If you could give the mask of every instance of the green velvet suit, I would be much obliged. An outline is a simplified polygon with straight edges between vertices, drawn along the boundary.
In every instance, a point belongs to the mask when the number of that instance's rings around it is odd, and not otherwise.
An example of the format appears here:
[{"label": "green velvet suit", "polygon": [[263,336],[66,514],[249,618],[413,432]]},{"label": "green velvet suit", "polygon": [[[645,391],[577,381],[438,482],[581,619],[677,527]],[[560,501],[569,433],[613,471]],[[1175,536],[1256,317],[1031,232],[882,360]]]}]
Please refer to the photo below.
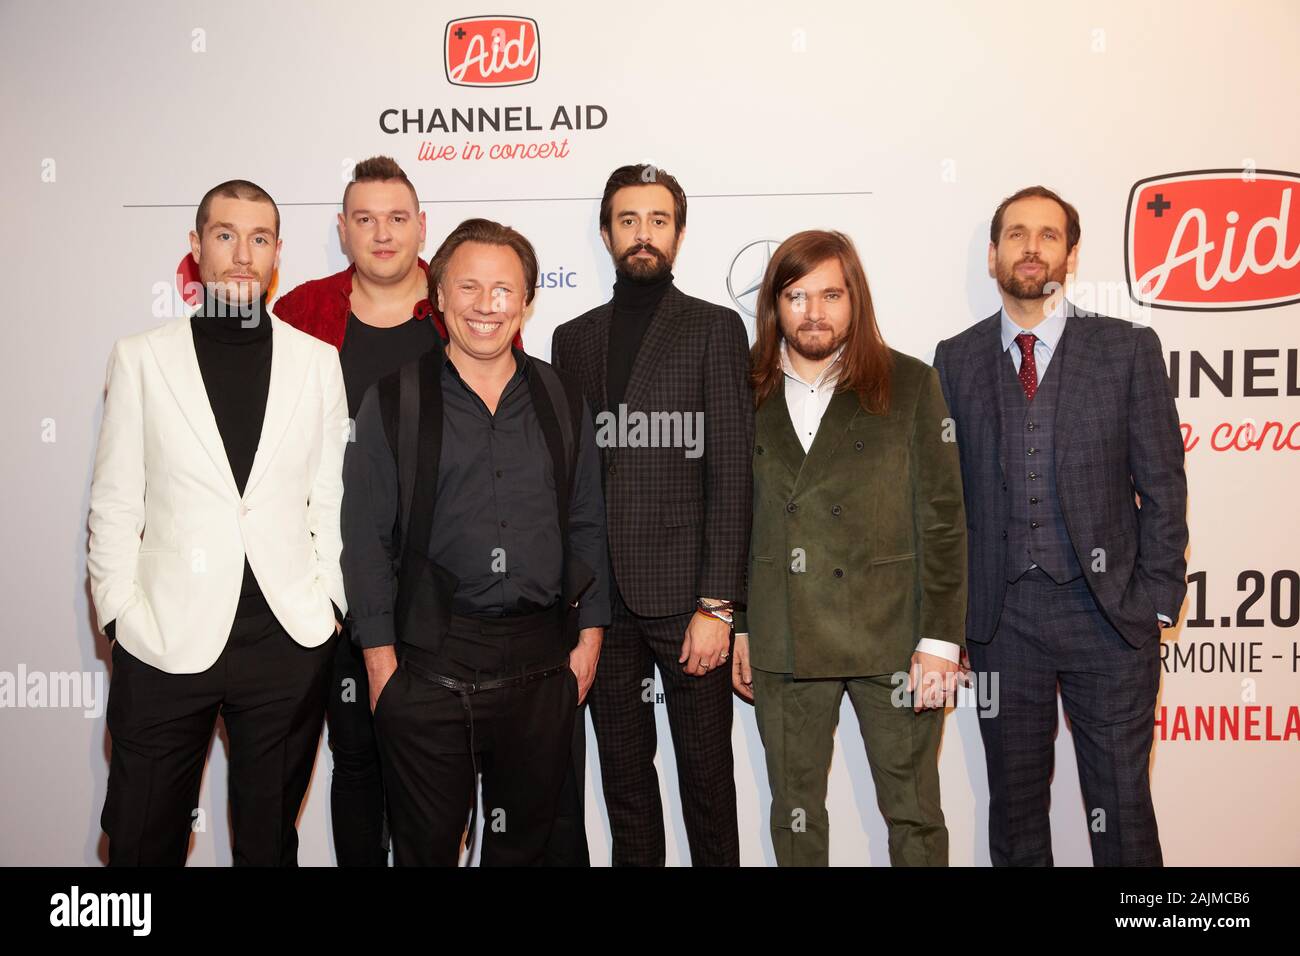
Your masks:
[{"label": "green velvet suit", "polygon": [[943,711],[914,712],[889,699],[899,673],[906,673],[920,637],[964,644],[966,604],[966,524],[957,447],[936,371],[918,360],[894,351],[890,410],[883,416],[866,412],[853,392],[836,392],[822,418],[810,450],[805,454],[790,418],[782,386],[757,410],[754,455],[753,519],[746,614],[738,615],[736,632],[748,632],[757,714],[773,790],[772,833],[779,863],[826,863],[825,790],[840,699],[847,690],[857,711],[883,812],[890,826],[890,854],[894,863],[946,864],[947,834],[938,804],[937,754]]}]

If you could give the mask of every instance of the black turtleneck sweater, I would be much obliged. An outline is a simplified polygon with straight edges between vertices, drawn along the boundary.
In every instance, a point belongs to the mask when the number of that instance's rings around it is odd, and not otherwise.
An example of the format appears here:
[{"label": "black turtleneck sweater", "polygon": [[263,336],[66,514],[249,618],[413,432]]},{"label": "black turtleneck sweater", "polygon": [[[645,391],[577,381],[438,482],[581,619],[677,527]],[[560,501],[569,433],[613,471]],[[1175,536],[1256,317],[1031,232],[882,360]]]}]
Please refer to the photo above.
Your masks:
[{"label": "black turtleneck sweater", "polygon": [[673,277],[671,272],[659,279],[648,282],[640,281],[618,271],[613,291],[613,308],[609,343],[607,373],[607,406],[615,411],[624,400],[636,356],[659,303],[672,283]]},{"label": "black turtleneck sweater", "polygon": [[[243,494],[260,438],[268,398],[272,349],[270,315],[264,297],[255,318],[214,300],[206,300],[191,320],[195,350],[210,405],[222,438],[229,464],[239,492]],[[270,612],[246,557],[237,617]]]}]

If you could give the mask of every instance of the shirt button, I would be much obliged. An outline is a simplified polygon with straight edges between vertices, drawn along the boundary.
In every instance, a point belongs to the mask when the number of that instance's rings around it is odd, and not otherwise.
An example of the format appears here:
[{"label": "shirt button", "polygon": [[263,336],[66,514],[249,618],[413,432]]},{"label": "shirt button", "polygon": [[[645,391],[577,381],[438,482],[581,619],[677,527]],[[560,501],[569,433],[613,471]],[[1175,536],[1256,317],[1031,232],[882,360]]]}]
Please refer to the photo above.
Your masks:
[{"label": "shirt button", "polygon": [[1038,529],[1040,526],[1038,522],[1034,521],[1030,522],[1030,527],[1033,529]]},{"label": "shirt button", "polygon": [[764,454],[764,448],[760,445],[756,445],[755,449],[756,453],[760,455]]},{"label": "shirt button", "polygon": [[1032,456],[1037,453],[1037,449],[1033,447],[1027,448],[1027,455]]},{"label": "shirt button", "polygon": [[611,475],[616,475],[616,466],[613,464],[611,464],[608,469],[608,473]]},{"label": "shirt button", "polygon": [[495,474],[497,478],[501,478],[503,475],[503,471],[499,469],[497,470],[496,470]]},{"label": "shirt button", "polygon": [[503,528],[506,528],[508,523],[505,519],[500,522],[500,526]]},{"label": "shirt button", "polygon": [[1027,429],[1031,432],[1035,430],[1036,426],[1035,422],[1029,422],[1027,425]]},{"label": "shirt button", "polygon": [[1037,473],[1032,472],[1027,475],[1030,480],[1037,480],[1039,476]]},{"label": "shirt button", "polygon": [[839,568],[835,568],[833,573],[836,578],[841,578],[845,575],[843,569]]},{"label": "shirt button", "polygon": [[834,505],[831,509],[832,515],[838,517],[842,512],[842,508],[838,505]]},{"label": "shirt button", "polygon": [[855,450],[862,451],[864,447],[863,441],[859,440],[855,442]]},{"label": "shirt button", "polygon": [[797,504],[793,502],[789,502],[786,507],[787,512],[793,514],[798,510]]},{"label": "shirt button", "polygon": [[1039,499],[1036,497],[1031,497],[1030,499],[1030,503],[1035,504],[1039,503]]}]

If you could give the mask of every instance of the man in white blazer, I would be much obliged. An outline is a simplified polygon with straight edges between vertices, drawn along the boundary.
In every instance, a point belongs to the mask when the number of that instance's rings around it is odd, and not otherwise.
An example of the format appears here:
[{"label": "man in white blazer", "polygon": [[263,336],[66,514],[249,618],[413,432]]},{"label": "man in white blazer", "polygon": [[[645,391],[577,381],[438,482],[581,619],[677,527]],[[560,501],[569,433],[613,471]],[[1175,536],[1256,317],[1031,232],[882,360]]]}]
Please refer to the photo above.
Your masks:
[{"label": "man in white blazer", "polygon": [[239,179],[212,188],[199,205],[191,246],[204,288],[203,304],[192,317],[117,341],[109,361],[105,402],[90,498],[88,567],[98,624],[114,642],[107,722],[113,745],[102,825],[109,838],[109,865],[184,865],[192,824],[204,815],[198,799],[204,761],[218,713],[224,718],[229,738],[229,789],[235,864],[296,865],[296,817],[311,774],[323,719],[324,684],[333,641],[346,608],[340,564],[341,465],[349,429],[343,380],[336,350],[272,316],[264,296],[279,259],[279,213],[272,199],[257,185]]}]

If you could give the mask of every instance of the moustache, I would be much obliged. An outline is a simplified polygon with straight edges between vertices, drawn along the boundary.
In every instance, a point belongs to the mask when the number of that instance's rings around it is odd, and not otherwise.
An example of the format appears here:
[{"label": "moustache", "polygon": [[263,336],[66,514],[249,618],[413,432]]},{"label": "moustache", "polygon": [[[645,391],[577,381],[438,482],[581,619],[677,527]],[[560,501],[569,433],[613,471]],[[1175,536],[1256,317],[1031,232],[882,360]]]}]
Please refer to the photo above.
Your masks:
[{"label": "moustache", "polygon": [[651,244],[647,243],[637,245],[628,249],[625,253],[623,258],[630,258],[643,251],[650,253],[657,257],[662,257],[663,253]]}]

